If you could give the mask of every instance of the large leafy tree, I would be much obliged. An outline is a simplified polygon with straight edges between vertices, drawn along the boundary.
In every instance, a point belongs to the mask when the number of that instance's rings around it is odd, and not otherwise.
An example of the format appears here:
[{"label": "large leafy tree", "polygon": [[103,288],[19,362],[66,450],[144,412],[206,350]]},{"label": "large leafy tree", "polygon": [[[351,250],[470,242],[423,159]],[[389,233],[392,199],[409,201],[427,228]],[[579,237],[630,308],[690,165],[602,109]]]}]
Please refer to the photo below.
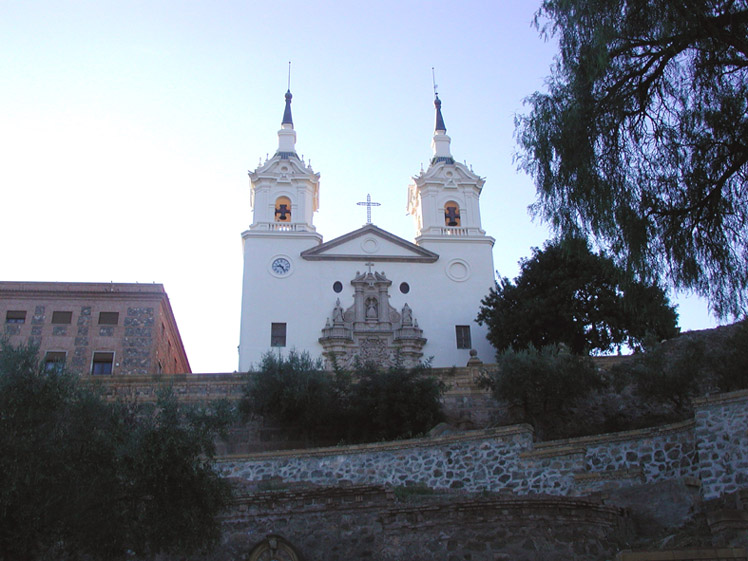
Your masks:
[{"label": "large leafy tree", "polygon": [[529,97],[530,113],[517,119],[520,166],[534,177],[538,196],[533,212],[551,222],[558,232],[588,234],[643,278],[668,278],[675,288],[690,289],[708,297],[714,311],[722,317],[744,313],[748,303],[748,0],[544,0],[535,20],[544,35],[558,38],[560,52],[544,93],[538,92]]},{"label": "large leafy tree", "polygon": [[0,340],[0,534],[0,560],[97,559],[153,558],[161,553],[187,554],[207,548],[221,537],[218,516],[230,496],[228,486],[214,468],[212,460],[214,452],[213,441],[216,432],[229,418],[224,411],[179,407],[173,395],[163,392],[156,406],[150,410],[129,405],[108,403],[82,385],[76,376],[62,371],[46,371],[38,364],[35,347],[14,348]]},{"label": "large leafy tree", "polygon": [[545,244],[544,250],[534,249],[533,256],[520,262],[521,272],[513,281],[503,277],[482,302],[478,322],[488,324],[490,342],[499,352],[509,349],[519,350],[531,347],[538,349],[548,345],[565,344],[575,355],[609,351],[624,344],[640,349],[646,337],[669,338],[677,334],[677,315],[662,289],[655,285],[638,282],[602,253],[594,254],[585,239],[567,238]]},{"label": "large leafy tree", "polygon": [[427,363],[409,369],[398,363],[387,367],[372,363],[357,363],[350,372],[339,367],[333,372],[324,371],[320,360],[314,360],[308,353],[291,350],[287,355],[268,353],[263,356],[258,372],[249,372],[240,409],[245,419],[258,415],[273,421],[288,432],[303,435],[308,444],[326,442],[366,442],[407,438],[426,432],[443,419],[440,398],[446,387],[433,376]]}]

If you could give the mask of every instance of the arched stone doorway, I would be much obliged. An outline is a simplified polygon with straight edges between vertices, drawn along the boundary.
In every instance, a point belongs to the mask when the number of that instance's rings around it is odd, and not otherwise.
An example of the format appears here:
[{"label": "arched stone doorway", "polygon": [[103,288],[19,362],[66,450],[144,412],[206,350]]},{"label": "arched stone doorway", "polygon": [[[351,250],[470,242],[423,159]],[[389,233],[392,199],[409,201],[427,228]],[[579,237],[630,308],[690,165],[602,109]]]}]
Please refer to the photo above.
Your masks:
[{"label": "arched stone doorway", "polygon": [[248,561],[303,561],[302,557],[290,543],[280,536],[270,535],[265,539],[256,545],[251,552]]}]

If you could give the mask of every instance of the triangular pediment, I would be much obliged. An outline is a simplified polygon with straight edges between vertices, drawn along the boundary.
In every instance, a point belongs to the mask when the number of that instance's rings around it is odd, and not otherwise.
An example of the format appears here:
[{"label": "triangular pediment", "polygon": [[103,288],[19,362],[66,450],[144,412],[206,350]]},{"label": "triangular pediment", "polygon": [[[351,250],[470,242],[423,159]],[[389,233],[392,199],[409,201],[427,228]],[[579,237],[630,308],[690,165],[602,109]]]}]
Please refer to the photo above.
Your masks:
[{"label": "triangular pediment", "polygon": [[435,253],[399,237],[371,224],[367,224],[363,227],[315,247],[301,253],[301,257],[307,260],[358,261],[367,260],[375,262],[420,262],[431,263],[437,261],[439,256]]}]

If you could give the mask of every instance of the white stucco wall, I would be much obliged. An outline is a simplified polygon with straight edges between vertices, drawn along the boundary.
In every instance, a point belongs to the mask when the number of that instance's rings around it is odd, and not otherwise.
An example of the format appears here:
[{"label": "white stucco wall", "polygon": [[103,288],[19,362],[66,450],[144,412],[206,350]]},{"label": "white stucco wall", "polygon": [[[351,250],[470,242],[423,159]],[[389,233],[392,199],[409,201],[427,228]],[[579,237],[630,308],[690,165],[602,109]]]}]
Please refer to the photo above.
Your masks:
[{"label": "white stucco wall", "polygon": [[[391,306],[398,310],[406,303],[410,306],[427,342],[424,348],[424,358],[433,357],[433,365],[443,367],[464,366],[469,358],[469,350],[456,348],[455,325],[471,325],[472,346],[484,362],[493,362],[495,352],[486,339],[486,329],[475,322],[481,300],[494,284],[491,238],[433,241],[423,242],[423,247],[439,254],[439,259],[433,263],[409,262],[395,260],[377,261],[385,256],[403,257],[408,251],[394,251],[392,245],[374,236],[363,236],[358,244],[369,248],[368,254],[360,251],[360,259],[350,260],[350,248],[344,252],[349,258],[345,260],[307,260],[301,257],[301,252],[317,245],[315,237],[278,232],[258,233],[244,232],[244,273],[239,370],[245,371],[258,364],[262,355],[270,349],[271,323],[287,323],[287,349],[307,350],[314,356],[321,356],[322,348],[318,340],[338,297],[344,310],[353,303],[353,291],[350,281],[359,273],[368,269],[365,263],[374,259],[373,270],[385,274],[392,283],[389,293]],[[292,263],[291,274],[281,277],[272,274],[270,264],[281,255]],[[336,280],[342,283],[343,291],[338,294],[332,289]],[[404,295],[399,288],[402,282],[407,282],[411,290]],[[375,238],[377,244],[367,243],[368,238]],[[339,250],[332,248],[330,254],[340,254]]]}]

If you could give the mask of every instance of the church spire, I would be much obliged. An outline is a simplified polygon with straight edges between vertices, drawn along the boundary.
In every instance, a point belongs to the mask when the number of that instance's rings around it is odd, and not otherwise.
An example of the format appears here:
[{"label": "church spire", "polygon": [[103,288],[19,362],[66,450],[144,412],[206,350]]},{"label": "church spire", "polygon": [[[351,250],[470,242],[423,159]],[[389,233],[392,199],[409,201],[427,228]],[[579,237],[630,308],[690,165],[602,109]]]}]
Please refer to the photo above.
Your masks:
[{"label": "church spire", "polygon": [[434,103],[436,114],[435,132],[432,142],[432,147],[434,154],[431,161],[432,164],[439,162],[455,163],[451,154],[450,147],[451,139],[446,133],[446,128],[440,107],[442,103],[435,91],[435,98]]},{"label": "church spire", "polygon": [[291,107],[292,95],[289,88],[285,95],[285,108],[283,116],[282,125],[290,125],[293,129],[293,122],[292,118]]},{"label": "church spire", "polygon": [[438,97],[438,94],[435,94],[435,99],[434,103],[436,110],[436,117],[435,132],[440,131],[446,134],[446,128],[441,111],[441,101]]},{"label": "church spire", "polygon": [[295,149],[296,135],[293,124],[291,109],[291,105],[292,95],[289,88],[285,95],[285,106],[281,128],[278,132],[279,144],[278,153],[282,156],[296,155]]}]

